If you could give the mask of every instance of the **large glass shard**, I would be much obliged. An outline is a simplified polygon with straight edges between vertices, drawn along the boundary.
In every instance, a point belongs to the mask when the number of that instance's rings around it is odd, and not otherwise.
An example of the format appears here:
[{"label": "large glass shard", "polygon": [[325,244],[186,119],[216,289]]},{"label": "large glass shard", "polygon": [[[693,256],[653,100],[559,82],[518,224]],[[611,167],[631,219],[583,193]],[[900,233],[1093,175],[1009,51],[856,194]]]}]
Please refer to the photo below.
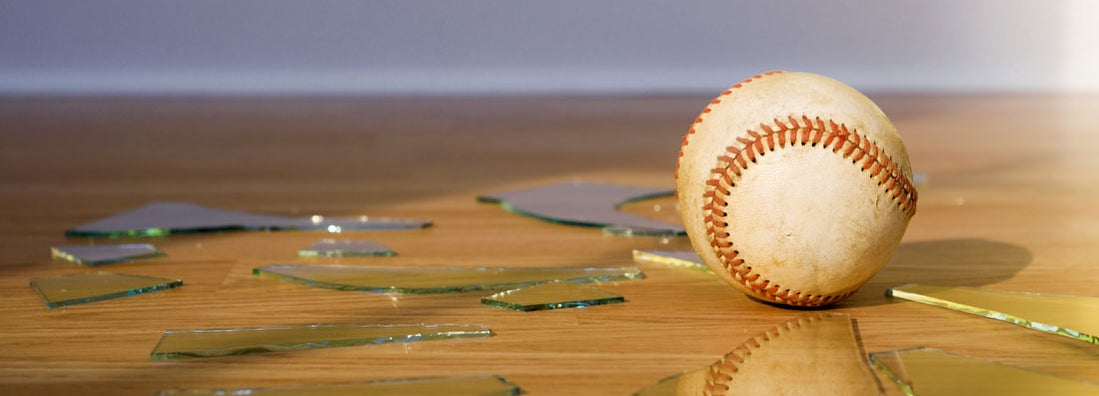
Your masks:
[{"label": "large glass shard", "polygon": [[183,281],[164,278],[103,272],[95,272],[30,279],[30,287],[44,300],[48,307],[53,308],[139,294],[181,286]]},{"label": "large glass shard", "polygon": [[259,230],[266,231],[289,230],[326,230],[330,232],[340,232],[344,230],[387,230],[418,229],[430,226],[430,221],[366,217],[344,218],[326,218],[322,216],[296,217],[254,214],[250,213],[210,208],[188,203],[170,202],[148,204],[149,205],[76,227],[66,231],[66,236],[109,237],[136,237],[161,236],[170,234],[235,230]]},{"label": "large glass shard", "polygon": [[383,293],[422,294],[509,289],[555,281],[564,281],[580,283],[643,279],[645,275],[635,267],[601,268],[578,267],[574,268],[500,268],[472,267],[418,268],[398,267],[319,265],[274,264],[253,269],[253,275],[305,284],[310,286],[334,289]]},{"label": "large glass shard", "polygon": [[152,360],[223,356],[265,352],[301,350],[307,349],[377,344],[399,343],[464,338],[486,338],[491,336],[491,331],[482,325],[459,324],[375,325],[350,324],[315,324],[310,325],[221,329],[167,330],[151,354]]},{"label": "large glass shard", "polygon": [[205,395],[216,396],[227,395],[306,396],[334,396],[363,395],[386,396],[412,395],[465,396],[504,396],[519,395],[522,390],[499,375],[481,375],[475,376],[433,377],[377,380],[362,382],[295,386],[271,388],[218,389],[204,390],[169,390],[158,392],[159,396],[172,396],[183,395],[198,396]]},{"label": "large glass shard", "polygon": [[89,266],[130,261],[161,256],[164,253],[151,244],[117,244],[113,245],[78,245],[51,247],[51,256]]},{"label": "large glass shard", "polygon": [[911,284],[890,289],[885,292],[890,296],[946,308],[1002,321],[1039,331],[1060,335],[1099,345],[1099,298],[1035,293],[991,290],[968,287],[955,287]]},{"label": "large glass shard", "polygon": [[662,380],[656,384],[637,393],[641,395],[760,394],[878,395],[884,392],[866,359],[853,320],[845,314],[813,314],[788,321],[748,340],[727,354],[720,360],[706,367]]},{"label": "large glass shard", "polygon": [[385,246],[372,241],[362,240],[342,240],[324,239],[308,247],[299,250],[298,254],[302,257],[387,257],[394,256],[396,253]]},{"label": "large glass shard", "polygon": [[505,291],[482,298],[482,304],[520,311],[530,311],[569,308],[573,308],[620,303],[625,302],[624,297],[596,287],[569,282],[550,282],[527,287]]},{"label": "large glass shard", "polygon": [[948,395],[1095,395],[1099,394],[1099,386],[1083,382],[973,358],[956,355],[929,348],[918,348],[906,350],[871,353],[870,358],[876,367],[899,386],[905,394],[925,396]]},{"label": "large glass shard", "polygon": [[703,263],[701,259],[695,251],[667,251],[655,250],[651,251],[637,250],[633,250],[633,260],[638,263],[651,263],[712,273],[711,269]]},{"label": "large glass shard", "polygon": [[577,181],[521,190],[478,196],[479,202],[499,203],[508,211],[556,223],[581,226],[602,227],[615,234],[642,235],[681,235],[685,233],[682,226],[617,210],[617,206],[628,202],[674,194],[673,190],[582,182]]}]

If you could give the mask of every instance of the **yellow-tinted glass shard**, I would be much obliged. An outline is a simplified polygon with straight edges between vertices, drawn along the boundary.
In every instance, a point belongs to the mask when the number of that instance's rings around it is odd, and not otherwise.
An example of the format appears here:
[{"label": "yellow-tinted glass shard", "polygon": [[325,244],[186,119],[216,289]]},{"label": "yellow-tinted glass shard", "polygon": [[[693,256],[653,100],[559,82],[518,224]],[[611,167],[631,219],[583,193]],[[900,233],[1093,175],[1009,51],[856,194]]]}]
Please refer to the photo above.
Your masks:
[{"label": "yellow-tinted glass shard", "polygon": [[1099,386],[1065,378],[973,358],[956,355],[928,348],[918,348],[907,350],[872,353],[870,357],[875,366],[898,385],[905,394],[926,396],[949,395],[997,395],[1001,396],[1026,395],[1099,395]]},{"label": "yellow-tinted glass shard", "polygon": [[912,284],[889,289],[886,294],[899,298],[937,306],[1007,322],[1031,329],[1060,335],[1099,345],[1099,298],[1022,292],[992,290],[968,287],[954,287]]},{"label": "yellow-tinted glass shard", "polygon": [[712,273],[712,270],[701,261],[701,259],[695,251],[667,251],[655,250],[651,251],[637,250],[633,250],[633,260],[637,263],[652,263],[694,270],[704,272]]}]

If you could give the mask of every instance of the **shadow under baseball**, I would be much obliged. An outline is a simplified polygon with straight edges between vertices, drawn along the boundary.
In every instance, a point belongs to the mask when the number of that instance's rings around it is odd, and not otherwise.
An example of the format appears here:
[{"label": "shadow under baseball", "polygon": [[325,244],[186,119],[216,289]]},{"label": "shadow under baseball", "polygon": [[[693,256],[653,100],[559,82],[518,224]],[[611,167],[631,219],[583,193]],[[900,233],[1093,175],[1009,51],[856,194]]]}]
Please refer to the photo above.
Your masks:
[{"label": "shadow under baseball", "polygon": [[889,288],[911,283],[957,286],[979,287],[1009,279],[1032,262],[1032,253],[1024,247],[1009,243],[984,239],[968,238],[912,242],[900,244],[887,265],[852,297],[837,306],[841,307],[874,306],[892,302],[884,292]]}]

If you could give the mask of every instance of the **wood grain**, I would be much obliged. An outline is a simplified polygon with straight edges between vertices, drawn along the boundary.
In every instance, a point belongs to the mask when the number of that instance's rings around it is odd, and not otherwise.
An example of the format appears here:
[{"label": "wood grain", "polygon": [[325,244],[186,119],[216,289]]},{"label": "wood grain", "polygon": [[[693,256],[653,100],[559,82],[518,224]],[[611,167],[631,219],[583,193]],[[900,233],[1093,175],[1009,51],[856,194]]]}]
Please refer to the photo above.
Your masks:
[{"label": "wood grain", "polygon": [[[637,97],[445,98],[156,98],[57,98],[11,97],[0,99],[0,373],[2,394],[151,394],[161,389],[265,386],[465,374],[500,374],[532,394],[629,394],[670,375],[709,364],[751,336],[804,313],[754,302],[710,275],[655,265],[641,265],[648,279],[602,285],[628,299],[625,304],[525,313],[480,306],[481,293],[399,297],[318,289],[251,276],[253,266],[295,262],[423,266],[630,266],[632,249],[690,249],[686,239],[608,237],[595,230],[551,224],[504,212],[499,206],[475,202],[476,195],[577,179],[670,188],[679,139],[709,97]],[[930,177],[920,189],[919,208],[898,251],[883,271],[851,299],[829,310],[855,316],[867,352],[926,346],[1099,383],[1099,346],[924,305],[886,299],[885,288],[915,282],[1097,296],[1099,244],[1099,141],[1093,117],[1099,113],[1097,97],[970,95],[940,96],[872,96],[893,119],[909,149],[914,169]],[[221,208],[282,215],[385,216],[433,219],[436,226],[422,231],[346,232],[336,237],[375,240],[399,252],[392,258],[298,259],[295,251],[331,235],[317,232],[231,232],[146,239],[167,253],[163,258],[100,267],[108,271],[182,278],[185,286],[164,292],[49,310],[28,287],[29,278],[92,270],[49,258],[49,246],[88,242],[62,236],[65,229],[154,201],[183,201]],[[320,323],[478,323],[492,328],[493,338],[327,349],[181,361],[151,362],[148,354],[165,329]]]}]

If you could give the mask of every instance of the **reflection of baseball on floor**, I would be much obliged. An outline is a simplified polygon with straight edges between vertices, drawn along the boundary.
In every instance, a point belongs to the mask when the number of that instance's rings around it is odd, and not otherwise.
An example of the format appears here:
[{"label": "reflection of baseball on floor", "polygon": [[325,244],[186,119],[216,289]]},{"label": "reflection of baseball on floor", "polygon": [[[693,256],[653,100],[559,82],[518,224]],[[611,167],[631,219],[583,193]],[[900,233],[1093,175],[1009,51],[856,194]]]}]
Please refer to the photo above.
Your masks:
[{"label": "reflection of baseball on floor", "polygon": [[876,105],[859,92],[835,80],[808,73],[774,72],[752,77],[728,89],[703,110],[683,140],[676,176],[681,215],[689,237],[703,261],[724,279],[752,297],[766,301],[797,306],[818,306],[836,303],[850,296],[885,265],[901,238],[916,207],[917,193],[913,186],[907,151],[889,120]]},{"label": "reflection of baseball on floor", "polygon": [[677,395],[879,395],[884,391],[867,363],[852,320],[845,314],[816,314],[789,321],[747,341],[707,368],[690,372],[679,377],[675,387]]}]

